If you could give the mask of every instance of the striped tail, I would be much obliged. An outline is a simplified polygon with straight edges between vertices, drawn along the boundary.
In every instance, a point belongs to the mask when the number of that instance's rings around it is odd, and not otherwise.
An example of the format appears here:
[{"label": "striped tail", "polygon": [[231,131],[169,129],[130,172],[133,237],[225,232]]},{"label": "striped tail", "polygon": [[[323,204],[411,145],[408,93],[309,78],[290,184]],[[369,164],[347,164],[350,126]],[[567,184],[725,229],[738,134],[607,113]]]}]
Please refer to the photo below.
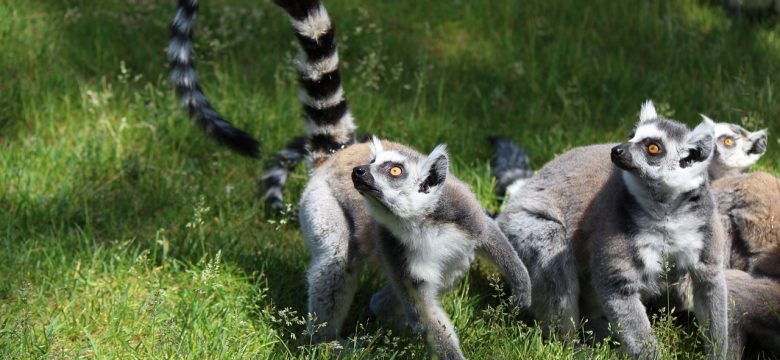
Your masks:
[{"label": "striped tail", "polygon": [[171,24],[171,33],[167,53],[170,64],[170,81],[174,86],[182,106],[188,109],[190,117],[208,136],[227,146],[231,149],[243,155],[253,157],[259,157],[259,142],[243,131],[236,128],[226,120],[210,105],[197,80],[194,69],[193,60],[193,25],[198,6],[199,0],[179,0],[177,12]]},{"label": "striped tail", "polygon": [[307,142],[306,147],[310,169],[317,167],[331,154],[355,142],[355,125],[342,89],[338,55],[334,28],[323,4],[317,0],[273,0],[286,11],[302,50],[295,61],[299,77],[299,87],[298,96],[303,105],[307,126],[306,134]]},{"label": "striped tail", "polygon": [[283,150],[276,152],[268,164],[261,178],[262,195],[266,203],[276,209],[284,208],[282,191],[288,175],[302,160],[306,158],[308,169],[314,169],[335,152],[355,142],[355,125],[344,95],[339,69],[339,61],[334,29],[323,3],[315,0],[274,0],[276,4],[283,8],[287,13],[301,48],[295,63],[299,78],[298,97],[302,103],[307,125],[306,136],[293,138]]},{"label": "striped tail", "polygon": [[275,153],[272,159],[260,179],[263,193],[262,197],[266,203],[275,209],[280,210],[284,208],[282,192],[287,178],[289,174],[304,158],[307,152],[306,147],[307,138],[303,137],[296,137],[287,144],[286,148]]},{"label": "striped tail", "polygon": [[526,152],[516,144],[509,139],[497,136],[492,136],[487,138],[496,150],[496,156],[493,160],[492,165],[492,171],[497,180],[495,191],[498,196],[511,196],[525,181],[533,175],[533,171],[530,166],[528,156]]}]

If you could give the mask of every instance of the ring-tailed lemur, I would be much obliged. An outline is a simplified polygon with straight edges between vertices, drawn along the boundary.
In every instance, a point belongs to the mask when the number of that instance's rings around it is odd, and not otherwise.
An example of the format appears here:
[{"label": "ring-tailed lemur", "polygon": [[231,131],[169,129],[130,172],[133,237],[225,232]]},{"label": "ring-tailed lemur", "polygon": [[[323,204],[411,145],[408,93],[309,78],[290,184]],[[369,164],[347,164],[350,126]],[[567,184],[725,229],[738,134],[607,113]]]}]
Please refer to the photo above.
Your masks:
[{"label": "ring-tailed lemur", "polygon": [[[780,346],[780,320],[767,314],[770,309],[780,309],[780,273],[770,275],[768,269],[756,270],[756,263],[767,269],[771,259],[780,260],[780,223],[780,179],[763,172],[744,173],[766,152],[767,138],[766,130],[750,132],[738,125],[726,123],[715,123],[715,152],[709,172],[720,218],[726,235],[725,258],[727,287],[729,291],[730,304],[729,319],[730,348],[733,353],[740,354],[748,336],[756,339],[765,347],[778,351]],[[515,189],[506,191],[507,198],[517,191],[531,174],[525,152],[510,140],[493,136],[490,140],[496,150],[496,156],[493,161],[493,174],[497,178],[496,193],[502,195],[501,188]],[[690,284],[687,278],[680,282],[680,289],[674,289],[682,295],[681,310],[691,307],[686,292]],[[775,261],[775,272],[780,268]]]},{"label": "ring-tailed lemur", "polygon": [[[476,251],[485,255],[509,278],[518,304],[523,308],[530,306],[530,282],[527,271],[496,223],[486,215],[469,187],[448,173],[449,161],[443,144],[426,156],[408,148],[373,138],[370,154],[366,154],[364,147],[360,156],[364,158],[361,165],[353,168],[351,175],[354,186],[365,200],[365,205],[375,221],[360,226],[373,228],[377,252],[394,291],[396,302],[385,301],[385,309],[372,302],[372,307],[392,314],[400,304],[409,322],[426,335],[437,356],[442,359],[463,359],[457,335],[451,322],[439,303],[439,297],[467,272]],[[365,211],[363,202],[342,207],[345,214],[350,210]],[[332,168],[340,168],[344,165],[351,164],[353,159],[333,160]]]},{"label": "ring-tailed lemur", "polygon": [[[303,103],[308,125],[305,143],[310,175],[301,199],[299,215],[302,232],[311,256],[311,262],[308,270],[310,329],[317,341],[328,341],[337,339],[356,290],[358,266],[364,259],[375,255],[374,248],[376,233],[375,221],[369,214],[362,198],[352,184],[351,175],[353,167],[367,163],[372,159],[369,144],[355,142],[355,126],[344,99],[338,68],[338,58],[333,27],[321,1],[301,0],[274,0],[288,13],[302,49],[296,64],[300,78],[299,97]],[[481,224],[486,230],[478,245],[511,281],[521,306],[531,301],[526,290],[529,281],[526,270],[494,222],[472,208],[479,203],[466,201],[474,197],[465,187],[456,191],[441,191],[440,199],[456,207],[448,209],[459,215],[477,213],[478,218],[457,218],[460,223]],[[289,153],[280,152],[279,158],[288,164],[270,169],[271,176],[265,178],[268,184],[280,187],[290,168],[301,159],[302,140],[296,139],[288,147]],[[385,287],[372,297],[371,308],[380,316],[397,313],[397,302],[389,287]],[[417,161],[422,155],[402,145],[386,143],[385,149],[392,149],[411,156],[410,161]],[[270,191],[267,198],[280,198],[281,191]],[[459,183],[450,176],[446,188],[450,190],[453,183]],[[449,275],[446,268],[439,273]],[[506,246],[500,249],[502,238]],[[434,259],[430,264],[439,265]],[[430,274],[435,275],[433,267]],[[444,222],[451,219],[439,219]]]},{"label": "ring-tailed lemur", "polygon": [[[475,247],[485,251],[488,256],[511,281],[516,296],[521,305],[529,301],[527,271],[495,223],[484,214],[468,188],[446,172],[446,157],[439,151],[433,153],[434,157],[427,162],[426,157],[407,147],[396,143],[383,142],[384,157],[372,164],[386,166],[384,159],[391,158],[398,163],[385,170],[404,178],[404,188],[391,189],[380,188],[384,201],[397,201],[400,207],[416,213],[419,221],[428,221],[414,228],[422,232],[418,256],[414,259],[391,257],[407,255],[400,247],[390,249],[384,248],[392,232],[378,231],[377,222],[369,213],[365,202],[355,187],[365,193],[374,191],[363,185],[352,185],[359,172],[356,167],[370,163],[374,157],[370,144],[357,143],[334,154],[322,164],[314,169],[302,196],[300,208],[301,228],[311,256],[311,263],[308,273],[309,295],[309,310],[315,320],[309,326],[318,329],[317,341],[337,339],[356,290],[360,263],[378,252],[381,259],[414,260],[418,270],[426,276],[414,284],[441,288],[451,284],[470,261]],[[379,316],[397,314],[397,299],[406,297],[388,296],[386,288],[372,298],[372,310]],[[386,275],[393,281],[399,275],[389,270],[405,273],[406,267],[400,266],[394,269],[386,266]],[[431,316],[448,325],[443,313],[433,312]],[[434,346],[446,352],[453,347]],[[441,280],[435,284],[427,283],[432,278]],[[435,335],[440,334],[433,329],[423,326]],[[442,236],[438,243],[430,236]],[[378,215],[379,223],[387,220]]]},{"label": "ring-tailed lemur", "polygon": [[226,120],[211,106],[196,77],[194,68],[193,33],[194,20],[199,4],[199,0],[179,0],[176,14],[170,26],[170,38],[167,53],[170,65],[170,81],[174,86],[182,106],[188,109],[190,117],[206,134],[235,151],[241,154],[252,157],[259,157],[259,143],[250,135],[234,127],[230,122]]},{"label": "ring-tailed lemur", "polygon": [[[726,236],[725,257],[727,288],[729,292],[729,350],[739,359],[746,345],[752,340],[758,341],[762,348],[780,353],[780,319],[776,316],[780,307],[780,273],[771,273],[769,263],[778,272],[780,256],[780,224],[775,223],[780,220],[780,180],[769,174],[760,172],[744,174],[766,151],[767,139],[766,130],[750,132],[735,124],[717,123],[715,127],[715,153],[709,169],[713,192]],[[502,195],[503,188],[507,198],[517,191],[531,174],[525,152],[508,139],[494,137],[490,139],[496,150],[496,156],[493,161],[493,174],[497,178],[496,193]],[[690,295],[690,278],[685,276],[673,290],[677,294],[678,310],[692,309]]]},{"label": "ring-tailed lemur", "polygon": [[[709,352],[719,356],[725,354],[727,333],[726,291],[723,273],[723,237],[721,225],[716,216],[707,171],[713,152],[714,125],[707,120],[691,131],[682,124],[658,116],[651,102],[643,105],[635,132],[629,141],[616,145],[596,145],[573,149],[548,163],[510,198],[497,220],[529,269],[534,293],[531,310],[546,326],[560,326],[565,334],[573,334],[582,313],[589,321],[606,317],[626,350],[635,356],[654,356],[657,345],[642,301],[659,294],[665,258],[673,265],[672,280],[686,273],[692,274],[697,319],[706,326],[714,343]],[[605,329],[595,329],[598,335],[605,335]]]}]

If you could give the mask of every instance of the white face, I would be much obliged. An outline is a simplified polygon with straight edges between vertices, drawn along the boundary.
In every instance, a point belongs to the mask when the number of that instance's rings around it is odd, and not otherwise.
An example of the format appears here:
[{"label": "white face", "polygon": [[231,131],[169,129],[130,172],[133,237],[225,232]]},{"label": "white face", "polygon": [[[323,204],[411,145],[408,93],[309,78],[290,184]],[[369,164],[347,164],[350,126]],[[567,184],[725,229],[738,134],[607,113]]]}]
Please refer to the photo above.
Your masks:
[{"label": "white face", "polygon": [[357,190],[362,194],[372,214],[378,217],[381,223],[381,217],[389,215],[405,219],[424,216],[432,212],[437,205],[448,170],[448,160],[444,146],[438,146],[427,158],[415,153],[405,152],[398,150],[383,150],[380,142],[376,138],[372,143],[372,149],[374,157],[370,164],[357,167],[353,170],[353,181]]},{"label": "white face", "polygon": [[648,186],[682,192],[695,189],[705,181],[712,153],[713,126],[711,122],[705,121],[692,131],[680,123],[662,118],[657,115],[651,103],[646,103],[642,109],[639,122],[630,140],[614,148],[612,157],[613,163],[625,171],[643,180]]},{"label": "white face", "polygon": [[757,162],[765,152],[767,147],[767,134],[766,130],[757,131],[752,133],[737,125],[726,123],[717,123],[715,126],[716,152],[714,161],[724,170],[731,170],[744,171]]}]

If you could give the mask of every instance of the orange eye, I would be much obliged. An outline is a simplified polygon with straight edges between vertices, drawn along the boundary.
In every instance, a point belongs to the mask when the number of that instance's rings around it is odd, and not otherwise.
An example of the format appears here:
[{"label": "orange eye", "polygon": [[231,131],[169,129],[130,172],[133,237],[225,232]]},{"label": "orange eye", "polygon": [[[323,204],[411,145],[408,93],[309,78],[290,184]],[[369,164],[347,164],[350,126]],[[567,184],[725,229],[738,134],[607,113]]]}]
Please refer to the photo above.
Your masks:
[{"label": "orange eye", "polygon": [[401,167],[395,166],[390,169],[390,175],[396,177],[400,175],[401,175],[402,171]]},{"label": "orange eye", "polygon": [[660,152],[660,148],[658,145],[654,144],[649,144],[647,148],[648,153],[652,154],[653,155],[657,154]]},{"label": "orange eye", "polygon": [[730,147],[734,145],[734,139],[729,137],[726,137],[723,142],[725,146]]}]

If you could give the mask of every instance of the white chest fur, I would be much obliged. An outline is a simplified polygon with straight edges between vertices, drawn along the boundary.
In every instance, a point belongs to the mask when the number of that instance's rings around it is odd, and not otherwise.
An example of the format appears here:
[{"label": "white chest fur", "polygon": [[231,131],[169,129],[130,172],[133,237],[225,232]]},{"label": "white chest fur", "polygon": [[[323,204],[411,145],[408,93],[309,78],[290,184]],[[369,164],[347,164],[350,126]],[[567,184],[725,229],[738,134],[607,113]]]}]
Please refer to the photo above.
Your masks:
[{"label": "white chest fur", "polygon": [[660,220],[635,219],[640,229],[634,238],[640,259],[644,266],[644,271],[651,279],[655,279],[665,270],[664,261],[668,261],[676,269],[680,271],[686,271],[698,262],[703,245],[703,235],[700,229],[704,224],[703,220],[693,215],[670,217]]},{"label": "white chest fur", "polygon": [[406,248],[408,270],[414,278],[447,288],[451,286],[465,274],[474,258],[474,252],[475,244],[465,233],[452,224],[421,224],[416,226],[392,229],[391,230]]}]

